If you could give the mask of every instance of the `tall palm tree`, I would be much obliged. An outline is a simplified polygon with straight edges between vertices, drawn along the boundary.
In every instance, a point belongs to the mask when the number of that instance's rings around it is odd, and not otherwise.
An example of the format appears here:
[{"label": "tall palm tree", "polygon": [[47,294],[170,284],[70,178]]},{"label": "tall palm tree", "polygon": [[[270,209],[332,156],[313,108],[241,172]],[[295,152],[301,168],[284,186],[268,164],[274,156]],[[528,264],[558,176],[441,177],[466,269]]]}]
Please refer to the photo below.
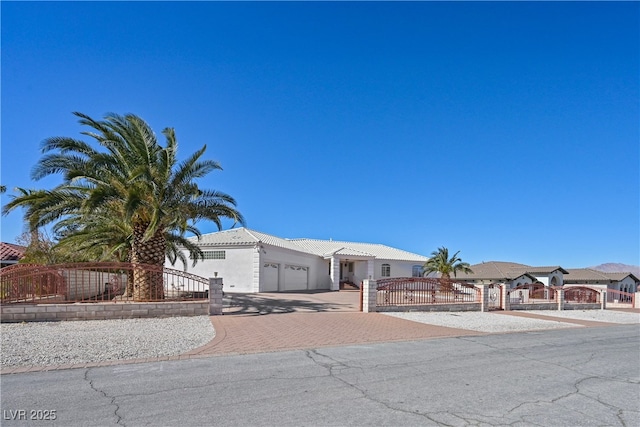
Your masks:
[{"label": "tall palm tree", "polygon": [[456,278],[458,272],[469,273],[473,273],[468,263],[462,261],[458,255],[460,251],[456,252],[453,256],[449,257],[449,252],[446,247],[442,247],[431,253],[431,257],[427,260],[423,267],[424,274],[434,273],[440,273],[440,277],[443,290],[450,290],[452,287],[450,282],[451,274]]},{"label": "tall palm tree", "polygon": [[[81,113],[73,113],[79,118],[79,123],[92,129],[81,133],[97,141],[97,148],[81,140],[64,137],[47,138],[41,147],[45,153],[32,172],[32,178],[38,179],[55,174],[63,174],[63,183],[49,191],[41,190],[15,198],[4,207],[5,214],[20,206],[27,208],[26,218],[30,224],[43,225],[60,222],[59,230],[67,233],[66,238],[109,245],[112,250],[126,241],[128,248],[127,258],[134,264],[164,265],[166,250],[184,260],[184,256],[177,250],[179,244],[192,250],[192,259],[197,260],[202,253],[184,239],[184,234],[188,232],[200,235],[194,224],[201,220],[212,220],[221,230],[223,217],[244,225],[244,219],[237,209],[235,200],[227,194],[217,191],[200,189],[195,181],[222,167],[215,161],[202,159],[206,145],[181,162],[177,160],[177,142],[174,129],[167,128],[162,131],[166,142],[161,146],[149,125],[137,115],[108,114],[101,122]],[[157,299],[163,297],[162,275],[141,269],[133,271],[133,296],[135,300]],[[106,243],[116,235],[118,243]],[[74,229],[73,222],[80,225]],[[107,218],[115,218],[111,223]]]}]

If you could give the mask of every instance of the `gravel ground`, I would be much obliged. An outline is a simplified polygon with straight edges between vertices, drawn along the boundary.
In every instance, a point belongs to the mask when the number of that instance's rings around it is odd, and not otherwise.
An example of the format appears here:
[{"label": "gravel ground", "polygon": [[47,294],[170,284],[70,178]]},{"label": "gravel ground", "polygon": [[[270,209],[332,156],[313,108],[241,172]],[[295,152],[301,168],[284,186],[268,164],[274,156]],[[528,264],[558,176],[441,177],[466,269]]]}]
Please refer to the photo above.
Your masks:
[{"label": "gravel ground", "polygon": [[572,327],[576,327],[578,325],[561,322],[495,314],[484,312],[410,312],[406,313],[385,313],[385,314],[396,317],[417,322],[441,326],[491,333],[552,329]]},{"label": "gravel ground", "polygon": [[607,310],[566,310],[562,311],[524,311],[527,313],[538,314],[538,315],[558,317],[574,319],[604,322],[624,324],[635,324],[640,323],[640,313],[626,312]]},{"label": "gravel ground", "polygon": [[208,316],[143,319],[18,323],[0,323],[1,341],[1,367],[20,366],[44,366],[82,363],[179,355],[209,342],[216,335]]},{"label": "gravel ground", "polygon": [[[28,323],[0,323],[1,343],[1,367],[22,366],[45,366],[179,355],[208,343],[216,334],[207,316],[169,318]],[[549,320],[535,319],[481,312],[411,312],[407,313],[384,313],[391,316],[423,323],[482,332],[508,332],[576,327],[581,327],[574,324]],[[587,310],[583,311],[529,311],[533,314],[613,323],[640,324],[640,314],[607,310]]]},{"label": "gravel ground", "polygon": [[[575,324],[548,320],[526,318],[486,312],[410,312],[406,313],[384,313],[388,315],[422,323],[489,333],[553,329],[572,327],[581,327]],[[640,314],[607,310],[572,311],[526,311],[527,313],[572,319],[589,320],[613,323],[640,323]]]}]

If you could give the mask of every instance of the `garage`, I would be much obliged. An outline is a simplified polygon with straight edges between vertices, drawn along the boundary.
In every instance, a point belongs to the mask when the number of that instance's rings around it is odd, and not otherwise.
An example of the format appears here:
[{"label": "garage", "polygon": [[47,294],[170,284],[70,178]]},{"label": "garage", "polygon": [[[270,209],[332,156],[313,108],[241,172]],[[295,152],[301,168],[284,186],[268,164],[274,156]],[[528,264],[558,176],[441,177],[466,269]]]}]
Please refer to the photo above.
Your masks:
[{"label": "garage", "polygon": [[284,272],[284,281],[282,290],[285,291],[304,290],[308,289],[308,272],[309,268],[304,266],[289,265],[285,265]]},{"label": "garage", "polygon": [[261,281],[262,287],[261,291],[265,292],[269,292],[278,291],[279,268],[279,264],[268,262],[263,264],[261,277]]}]

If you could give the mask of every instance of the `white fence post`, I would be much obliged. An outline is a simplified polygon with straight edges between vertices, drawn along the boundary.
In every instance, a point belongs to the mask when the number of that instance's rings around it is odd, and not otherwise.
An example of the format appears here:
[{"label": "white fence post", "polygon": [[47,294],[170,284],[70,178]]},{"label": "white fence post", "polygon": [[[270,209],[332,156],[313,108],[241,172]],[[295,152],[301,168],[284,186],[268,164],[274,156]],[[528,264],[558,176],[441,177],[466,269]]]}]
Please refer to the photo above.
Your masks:
[{"label": "white fence post", "polygon": [[367,313],[372,312],[376,312],[377,285],[377,283],[375,280],[365,279],[363,282],[363,312]]},{"label": "white fence post", "polygon": [[484,284],[477,284],[479,285],[474,285],[479,288],[480,292],[480,301],[481,305],[480,310],[482,312],[488,312],[489,310],[489,293],[487,290],[487,286]]},{"label": "white fence post", "polygon": [[223,301],[223,280],[219,277],[214,278],[209,278],[209,315],[222,315]]},{"label": "white fence post", "polygon": [[560,288],[558,288],[557,290],[556,288],[557,307],[558,310],[564,310],[564,301],[565,297],[564,293],[564,289]]},{"label": "white fence post", "polygon": [[510,292],[509,285],[507,284],[500,284],[501,290],[501,306],[502,310],[506,311],[510,311],[511,310],[510,305]]}]

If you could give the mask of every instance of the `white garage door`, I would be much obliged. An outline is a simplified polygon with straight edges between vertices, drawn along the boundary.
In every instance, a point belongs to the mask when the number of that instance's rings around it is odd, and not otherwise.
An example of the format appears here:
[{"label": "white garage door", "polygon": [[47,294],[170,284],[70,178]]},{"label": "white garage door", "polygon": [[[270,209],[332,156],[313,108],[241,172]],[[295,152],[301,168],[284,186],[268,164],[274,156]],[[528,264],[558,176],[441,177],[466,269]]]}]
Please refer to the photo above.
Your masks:
[{"label": "white garage door", "polygon": [[262,272],[261,277],[261,291],[264,292],[278,291],[278,280],[279,274],[278,272],[279,268],[278,264],[268,262],[263,264]]},{"label": "white garage door", "polygon": [[308,287],[308,267],[291,265],[285,265],[284,274],[284,283],[283,290],[287,291],[298,290],[306,290]]}]

